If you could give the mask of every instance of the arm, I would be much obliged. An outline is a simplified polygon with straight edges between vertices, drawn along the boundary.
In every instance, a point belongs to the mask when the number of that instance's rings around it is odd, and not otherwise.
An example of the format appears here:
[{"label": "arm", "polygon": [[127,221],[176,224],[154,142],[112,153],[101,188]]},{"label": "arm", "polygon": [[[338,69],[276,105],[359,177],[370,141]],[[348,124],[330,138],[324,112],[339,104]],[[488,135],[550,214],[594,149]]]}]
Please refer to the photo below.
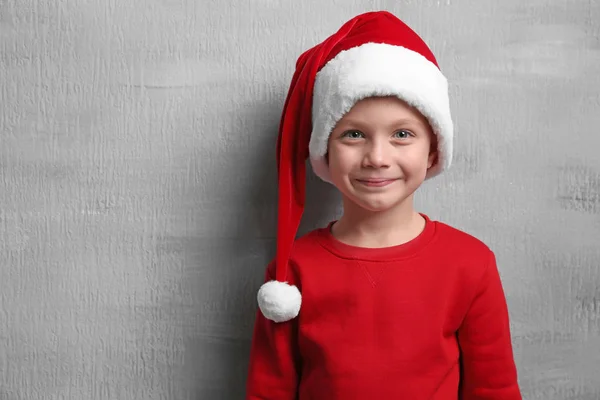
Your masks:
[{"label": "arm", "polygon": [[474,299],[458,332],[458,340],[461,351],[461,377],[460,400],[522,400],[517,380],[517,372],[513,356],[507,304],[497,268],[495,254],[491,251],[489,261],[478,288]]},{"label": "arm", "polygon": [[[299,357],[297,347],[297,318],[287,322],[276,323],[265,318],[258,309],[256,318],[251,346],[249,369],[246,388],[246,400],[295,400],[299,374]],[[274,262],[270,262],[264,282],[274,279]]]}]

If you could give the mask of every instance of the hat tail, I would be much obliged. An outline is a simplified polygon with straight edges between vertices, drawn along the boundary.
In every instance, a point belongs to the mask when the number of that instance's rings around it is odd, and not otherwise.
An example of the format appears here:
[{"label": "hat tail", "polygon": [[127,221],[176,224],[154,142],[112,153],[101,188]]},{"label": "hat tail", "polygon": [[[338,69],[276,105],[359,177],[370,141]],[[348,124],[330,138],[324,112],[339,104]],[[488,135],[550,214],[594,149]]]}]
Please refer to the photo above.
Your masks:
[{"label": "hat tail", "polygon": [[278,175],[278,212],[277,249],[274,281],[267,282],[261,286],[258,295],[259,308],[265,317],[276,322],[283,322],[295,318],[299,313],[302,300],[299,289],[294,285],[288,283],[288,272],[290,255],[304,210],[305,196],[306,163],[309,153],[309,146],[312,123],[311,119],[313,90],[315,77],[318,71],[323,65],[336,45],[348,35],[360,18],[358,17],[347,22],[334,34],[321,43],[302,53],[296,63],[296,69],[288,92],[281,119],[276,151]]}]

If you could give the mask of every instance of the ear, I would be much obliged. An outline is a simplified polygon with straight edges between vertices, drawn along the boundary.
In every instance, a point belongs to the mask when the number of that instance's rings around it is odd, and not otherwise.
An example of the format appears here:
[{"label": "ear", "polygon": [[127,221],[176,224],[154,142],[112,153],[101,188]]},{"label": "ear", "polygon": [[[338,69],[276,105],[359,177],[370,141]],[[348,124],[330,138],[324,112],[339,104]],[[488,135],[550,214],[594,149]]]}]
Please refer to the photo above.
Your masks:
[{"label": "ear", "polygon": [[429,169],[434,165],[437,163],[438,159],[438,139],[436,135],[431,131],[430,132],[430,148],[427,165],[428,165],[427,169]]},{"label": "ear", "polygon": [[434,165],[437,163],[438,155],[438,151],[436,150],[432,150],[434,151],[430,151],[430,153],[428,157],[427,169],[429,169]]}]

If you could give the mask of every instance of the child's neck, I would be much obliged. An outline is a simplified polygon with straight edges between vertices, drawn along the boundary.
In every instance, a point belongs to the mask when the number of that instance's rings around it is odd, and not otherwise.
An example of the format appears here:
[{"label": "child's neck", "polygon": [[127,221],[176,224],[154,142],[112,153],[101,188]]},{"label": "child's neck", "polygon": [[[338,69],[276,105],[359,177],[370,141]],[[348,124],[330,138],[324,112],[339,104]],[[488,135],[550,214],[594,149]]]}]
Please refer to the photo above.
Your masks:
[{"label": "child's neck", "polygon": [[359,247],[376,248],[396,246],[410,241],[415,238],[423,231],[425,224],[424,218],[414,210],[412,204],[398,206],[394,209],[381,212],[372,212],[352,206],[344,208],[344,215],[332,226],[331,231],[333,235],[337,240],[350,245]]}]

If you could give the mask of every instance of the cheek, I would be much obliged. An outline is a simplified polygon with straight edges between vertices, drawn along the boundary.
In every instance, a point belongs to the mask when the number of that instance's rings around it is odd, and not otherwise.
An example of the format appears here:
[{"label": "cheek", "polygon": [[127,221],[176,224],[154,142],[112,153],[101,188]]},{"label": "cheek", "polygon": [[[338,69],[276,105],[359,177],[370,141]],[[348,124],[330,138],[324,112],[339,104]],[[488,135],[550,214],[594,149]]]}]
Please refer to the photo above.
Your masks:
[{"label": "cheek", "polygon": [[355,158],[350,152],[335,152],[335,151],[329,154],[329,165],[330,169],[341,172],[346,172],[354,168],[354,164],[356,163]]},{"label": "cheek", "polygon": [[425,165],[427,164],[430,156],[429,148],[425,146],[421,146],[420,148],[414,148],[410,150],[412,151],[406,152],[403,156],[404,162],[410,163],[410,165],[419,166],[422,164]]}]

